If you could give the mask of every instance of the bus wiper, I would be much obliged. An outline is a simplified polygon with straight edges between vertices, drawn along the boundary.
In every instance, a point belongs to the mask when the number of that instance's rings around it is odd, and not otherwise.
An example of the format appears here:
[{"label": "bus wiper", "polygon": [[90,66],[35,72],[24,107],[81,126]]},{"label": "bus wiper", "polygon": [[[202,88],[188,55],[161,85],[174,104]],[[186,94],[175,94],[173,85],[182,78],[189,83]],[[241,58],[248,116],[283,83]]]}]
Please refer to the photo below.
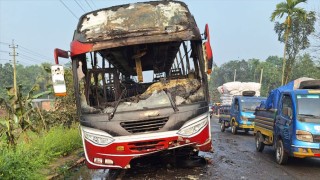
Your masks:
[{"label": "bus wiper", "polygon": [[122,98],[126,92],[128,90],[124,89],[121,94],[115,105],[113,110],[109,115],[109,120],[111,120],[113,118],[118,106],[119,106],[120,102],[122,99]]},{"label": "bus wiper", "polygon": [[173,100],[171,94],[167,88],[164,88],[163,90],[166,94],[168,97],[172,107],[175,112],[179,111],[179,109],[178,109],[176,104]]}]

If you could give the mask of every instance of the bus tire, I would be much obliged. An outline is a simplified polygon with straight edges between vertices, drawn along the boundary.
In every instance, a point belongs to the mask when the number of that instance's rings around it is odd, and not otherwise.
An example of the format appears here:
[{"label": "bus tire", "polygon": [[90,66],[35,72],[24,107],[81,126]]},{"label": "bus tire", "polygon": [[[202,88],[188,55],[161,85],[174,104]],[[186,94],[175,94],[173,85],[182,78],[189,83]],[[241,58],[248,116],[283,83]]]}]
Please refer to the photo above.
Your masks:
[{"label": "bus tire", "polygon": [[263,142],[263,135],[259,132],[257,132],[255,138],[256,149],[258,152],[262,152],[264,150],[265,144]]},{"label": "bus tire", "polygon": [[224,132],[225,130],[225,122],[221,122],[220,128],[221,132]]},{"label": "bus tire", "polygon": [[234,121],[232,121],[232,123],[231,130],[232,134],[236,135],[237,133],[237,128]]},{"label": "bus tire", "polygon": [[277,142],[276,147],[276,160],[278,164],[283,165],[287,163],[288,159],[288,154],[285,152],[283,143],[281,139],[280,138]]}]

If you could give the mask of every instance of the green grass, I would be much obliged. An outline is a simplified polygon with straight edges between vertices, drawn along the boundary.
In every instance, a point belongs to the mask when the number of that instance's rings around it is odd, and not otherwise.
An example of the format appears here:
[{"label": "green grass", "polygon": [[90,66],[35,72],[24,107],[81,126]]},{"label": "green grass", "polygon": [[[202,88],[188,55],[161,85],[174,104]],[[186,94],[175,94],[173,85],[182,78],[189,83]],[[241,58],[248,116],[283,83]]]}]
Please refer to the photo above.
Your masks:
[{"label": "green grass", "polygon": [[47,166],[51,162],[56,158],[67,155],[73,151],[82,147],[81,138],[79,134],[78,127],[74,125],[69,129],[62,127],[57,127],[53,128],[48,132],[40,136],[35,136],[27,143],[23,142],[23,141],[18,144],[15,151],[12,149],[0,149],[0,179],[45,179],[44,175],[39,171]]}]

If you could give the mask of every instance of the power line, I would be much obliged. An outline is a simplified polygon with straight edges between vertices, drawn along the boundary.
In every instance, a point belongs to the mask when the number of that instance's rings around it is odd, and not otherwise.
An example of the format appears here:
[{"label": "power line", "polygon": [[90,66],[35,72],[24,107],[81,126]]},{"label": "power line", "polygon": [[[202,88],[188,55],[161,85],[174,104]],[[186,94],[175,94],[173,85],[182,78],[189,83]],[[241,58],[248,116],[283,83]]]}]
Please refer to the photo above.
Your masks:
[{"label": "power line", "polygon": [[[29,65],[40,64],[32,60],[28,59],[24,57],[23,60],[24,61],[20,61]],[[22,56],[21,55],[21,57],[22,57]]]},{"label": "power line", "polygon": [[20,45],[19,48],[20,46],[21,50],[25,52],[34,56],[35,56],[46,59],[51,60],[53,59],[49,57],[41,54],[39,53],[26,48],[25,47]]},{"label": "power line", "polygon": [[12,60],[6,59],[0,59],[0,61],[10,61]]},{"label": "power line", "polygon": [[95,1],[91,0],[92,3],[95,8],[97,8],[97,7],[94,2]]},{"label": "power line", "polygon": [[11,45],[8,43],[4,42],[0,42],[0,44]]},{"label": "power line", "polygon": [[90,4],[89,4],[87,0],[85,0],[85,1],[90,8],[92,11],[93,9]]},{"label": "power line", "polygon": [[59,0],[63,5],[67,10],[68,8],[69,13],[70,12],[77,20],[78,18],[68,6],[61,0]]},{"label": "power line", "polygon": [[18,54],[25,58],[29,59],[29,61],[31,61],[35,63],[39,63],[40,60],[40,63],[46,62],[48,61],[45,61],[38,59],[33,58],[24,54],[20,54],[22,53]]},{"label": "power line", "polygon": [[7,51],[0,50],[0,52],[6,53],[10,53],[11,52]]},{"label": "power line", "polygon": [[84,11],[82,12],[86,12],[83,8],[78,2],[79,1],[75,0],[73,1],[76,2],[79,7]]}]

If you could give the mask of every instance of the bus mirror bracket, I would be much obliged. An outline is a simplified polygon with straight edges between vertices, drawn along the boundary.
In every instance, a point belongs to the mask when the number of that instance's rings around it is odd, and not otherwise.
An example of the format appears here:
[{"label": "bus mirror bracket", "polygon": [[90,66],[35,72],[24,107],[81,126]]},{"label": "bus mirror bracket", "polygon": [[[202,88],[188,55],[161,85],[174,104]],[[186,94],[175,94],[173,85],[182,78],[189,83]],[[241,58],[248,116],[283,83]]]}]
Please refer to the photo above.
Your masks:
[{"label": "bus mirror bracket", "polygon": [[59,62],[58,58],[60,57],[65,58],[69,58],[69,56],[68,51],[62,50],[57,48],[55,49],[54,50],[54,54],[55,64],[57,64],[58,66]]},{"label": "bus mirror bracket", "polygon": [[212,70],[213,60],[213,55],[211,46],[210,42],[210,38],[209,27],[207,23],[205,26],[204,37],[206,41],[203,44],[204,49],[205,53],[205,58],[207,62],[207,74],[211,74]]}]

